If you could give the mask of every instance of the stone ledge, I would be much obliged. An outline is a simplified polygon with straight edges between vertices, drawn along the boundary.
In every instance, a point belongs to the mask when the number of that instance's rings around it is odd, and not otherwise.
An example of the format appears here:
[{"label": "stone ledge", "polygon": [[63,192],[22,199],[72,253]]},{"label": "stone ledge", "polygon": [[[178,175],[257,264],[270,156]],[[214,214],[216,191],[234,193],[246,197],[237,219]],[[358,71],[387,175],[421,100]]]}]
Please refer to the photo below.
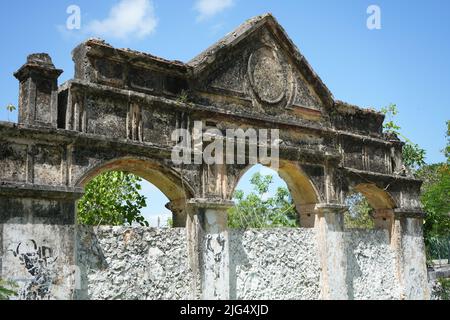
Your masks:
[{"label": "stone ledge", "polygon": [[66,90],[73,89],[77,87],[83,90],[89,90],[95,92],[107,92],[113,95],[145,101],[148,103],[160,103],[177,109],[188,110],[195,112],[209,112],[218,115],[252,121],[267,123],[274,125],[282,125],[335,135],[346,135],[354,138],[368,141],[384,145],[391,145],[392,143],[381,138],[366,136],[349,131],[337,130],[329,126],[324,127],[322,123],[320,124],[315,121],[299,122],[299,120],[282,120],[270,116],[246,112],[239,112],[231,113],[226,109],[210,105],[205,105],[191,102],[185,103],[178,101],[178,97],[169,97],[153,95],[146,93],[114,87],[102,84],[94,83],[78,79],[73,79],[65,82],[59,87],[58,92]]},{"label": "stone ledge", "polygon": [[422,208],[398,208],[394,209],[394,216],[397,218],[405,217],[408,218],[414,218],[421,219],[425,218],[426,214],[423,210]]},{"label": "stone ledge", "polygon": [[54,186],[38,185],[24,184],[5,182],[0,182],[0,196],[5,196],[13,198],[33,198],[44,199],[67,200],[76,200],[82,197],[84,193],[83,188],[78,188],[59,186],[58,187]]},{"label": "stone ledge", "polygon": [[321,210],[329,211],[333,211],[339,213],[343,213],[348,210],[348,206],[342,204],[334,203],[317,203],[315,207],[316,212],[323,211]]},{"label": "stone ledge", "polygon": [[423,181],[412,177],[383,173],[371,171],[367,171],[356,169],[349,167],[342,167],[342,169],[352,174],[380,178],[384,179],[401,180],[405,182],[420,183]]},{"label": "stone ledge", "polygon": [[195,198],[188,201],[188,205],[192,206],[196,208],[211,209],[228,209],[234,206],[235,205],[234,201],[221,199],[219,198]]}]

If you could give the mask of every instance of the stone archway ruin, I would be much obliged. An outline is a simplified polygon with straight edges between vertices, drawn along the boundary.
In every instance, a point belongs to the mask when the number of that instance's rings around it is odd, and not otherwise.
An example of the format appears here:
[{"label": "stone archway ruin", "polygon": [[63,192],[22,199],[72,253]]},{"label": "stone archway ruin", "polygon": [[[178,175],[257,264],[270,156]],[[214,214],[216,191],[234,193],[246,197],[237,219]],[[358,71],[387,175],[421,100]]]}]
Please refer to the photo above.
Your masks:
[{"label": "stone archway ruin", "polygon": [[75,204],[82,195],[82,183],[101,170],[125,168],[155,183],[171,199],[176,227],[186,227],[187,252],[191,272],[192,298],[226,299],[234,296],[230,282],[230,251],[226,211],[232,204],[230,196],[242,171],[243,166],[194,164],[181,167],[173,164],[170,157],[174,142],[170,139],[173,129],[190,129],[194,120],[219,130],[253,127],[280,130],[280,172],[290,187],[301,215],[314,228],[318,263],[320,267],[320,297],[326,299],[349,299],[349,272],[343,216],[345,195],[352,187],[365,194],[377,211],[378,227],[388,229],[395,258],[395,279],[399,281],[400,299],[427,299],[429,295],[422,232],[423,214],[419,200],[420,181],[402,174],[402,142],[382,132],[384,116],[378,112],[353,106],[335,99],[274,18],[268,14],[251,19],[188,63],[167,60],[127,49],[117,49],[100,40],[90,39],[74,49],[75,74],[73,79],[59,86],[57,80],[62,71],[55,68],[48,54],[32,54],[15,75],[20,83],[18,124],[0,122],[0,246],[3,260],[0,266],[0,276],[14,275],[18,264],[12,261],[20,252],[7,256],[12,244],[36,239],[39,243],[33,251],[45,262],[52,256],[47,249],[37,249],[42,244],[60,253],[51,272],[61,281],[58,298],[73,298],[76,288],[67,266],[77,266]]}]

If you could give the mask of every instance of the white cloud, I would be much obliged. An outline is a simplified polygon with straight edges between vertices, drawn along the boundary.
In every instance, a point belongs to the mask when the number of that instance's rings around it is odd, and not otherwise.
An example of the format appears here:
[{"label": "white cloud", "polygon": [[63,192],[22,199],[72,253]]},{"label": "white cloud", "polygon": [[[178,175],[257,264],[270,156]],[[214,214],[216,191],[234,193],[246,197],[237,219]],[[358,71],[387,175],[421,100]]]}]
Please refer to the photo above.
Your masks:
[{"label": "white cloud", "polygon": [[210,18],[215,15],[226,9],[231,8],[234,4],[234,0],[197,0],[195,4],[195,8],[198,12],[199,14],[197,18],[197,21],[201,21]]},{"label": "white cloud", "polygon": [[153,4],[151,0],[122,0],[112,7],[107,18],[103,20],[97,20],[91,21],[87,27],[88,32],[92,33],[98,36],[110,38],[126,39],[132,37],[142,38],[154,32],[158,22],[154,10]]}]

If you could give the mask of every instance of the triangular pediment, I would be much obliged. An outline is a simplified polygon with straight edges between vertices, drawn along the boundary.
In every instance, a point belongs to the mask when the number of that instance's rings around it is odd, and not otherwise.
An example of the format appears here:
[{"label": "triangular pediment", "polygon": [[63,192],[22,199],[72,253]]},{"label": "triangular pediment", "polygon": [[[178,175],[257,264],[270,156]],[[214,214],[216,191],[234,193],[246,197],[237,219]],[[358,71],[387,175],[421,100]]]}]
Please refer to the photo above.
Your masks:
[{"label": "triangular pediment", "polygon": [[201,91],[217,93],[222,95],[235,97],[250,101],[263,109],[268,109],[279,111],[284,108],[291,110],[297,108],[322,112],[326,106],[333,106],[334,100],[330,92],[272,15],[266,14],[249,20],[192,60],[188,64],[192,69],[194,78]]}]

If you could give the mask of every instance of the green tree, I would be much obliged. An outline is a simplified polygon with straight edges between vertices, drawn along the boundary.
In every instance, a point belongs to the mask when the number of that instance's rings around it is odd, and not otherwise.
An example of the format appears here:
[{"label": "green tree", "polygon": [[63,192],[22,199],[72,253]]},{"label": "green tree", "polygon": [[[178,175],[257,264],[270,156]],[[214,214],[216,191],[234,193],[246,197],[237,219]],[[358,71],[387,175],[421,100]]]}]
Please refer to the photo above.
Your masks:
[{"label": "green tree", "polygon": [[141,187],[140,183],[141,179],[135,175],[125,172],[113,171],[104,173],[94,178],[85,188],[85,194],[82,199],[78,202],[78,219],[79,223],[87,225],[109,225],[116,226],[137,223],[143,226],[148,226],[149,224],[141,214],[140,210],[146,206],[146,197],[139,194]]},{"label": "green tree", "polygon": [[251,184],[253,188],[252,192],[246,196],[242,190],[237,190],[234,195],[237,205],[229,210],[228,222],[230,228],[240,228],[244,229],[249,228],[286,227],[294,227],[298,226],[297,219],[297,213],[288,189],[280,186],[273,197],[266,197],[268,191],[270,186],[273,182],[273,177],[270,175],[262,175],[256,172],[251,179]]},{"label": "green tree", "polygon": [[11,281],[6,281],[0,278],[0,300],[8,300],[12,297],[16,296],[17,294],[18,293],[14,290],[17,288],[17,284]]},{"label": "green tree", "polygon": [[348,196],[346,200],[346,204],[349,208],[348,213],[345,214],[344,219],[344,224],[346,228],[354,228],[367,229],[374,228],[374,223],[373,219],[371,215],[373,209],[367,201],[365,197],[360,193],[353,193]]},{"label": "green tree", "polygon": [[8,111],[8,122],[10,121],[9,114],[16,110],[16,107],[12,104],[11,103],[6,106],[6,110]]},{"label": "green tree", "polygon": [[450,236],[450,167],[446,164],[437,164],[439,165],[434,165],[430,168],[423,169],[419,175],[428,170],[433,170],[433,174],[429,177],[430,181],[425,183],[423,189],[421,199],[424,209],[427,214],[424,226],[425,239],[428,241],[433,238],[445,236]]},{"label": "green tree", "polygon": [[422,195],[421,199],[427,214],[424,229],[426,240],[431,241],[433,238],[450,235],[450,151],[450,121],[447,121],[447,145],[444,151],[448,162],[424,166],[416,172],[416,176],[424,181],[422,188]]},{"label": "green tree", "polygon": [[446,163],[441,163],[429,165],[425,165],[416,171],[416,177],[424,181],[422,186],[421,195],[421,200],[426,214],[424,226],[424,236],[428,251],[432,255],[435,248],[450,250],[449,246],[450,228],[450,138],[450,121],[447,121],[447,145],[443,152],[447,158]]},{"label": "green tree", "polygon": [[420,148],[420,146],[414,143],[400,132],[401,127],[393,121],[398,112],[397,106],[394,104],[390,104],[390,105],[381,109],[381,112],[385,114],[386,118],[385,122],[383,126],[386,133],[395,135],[402,138],[406,144],[403,147],[403,159],[404,165],[410,169],[415,169],[426,164],[425,161],[426,153],[424,149]]},{"label": "green tree", "polygon": [[[449,165],[450,165],[450,121],[449,119],[446,123],[447,125],[447,129],[446,136],[447,144],[445,149],[444,150],[445,157],[447,158],[447,165]],[[447,167],[448,170],[448,166]]]}]

